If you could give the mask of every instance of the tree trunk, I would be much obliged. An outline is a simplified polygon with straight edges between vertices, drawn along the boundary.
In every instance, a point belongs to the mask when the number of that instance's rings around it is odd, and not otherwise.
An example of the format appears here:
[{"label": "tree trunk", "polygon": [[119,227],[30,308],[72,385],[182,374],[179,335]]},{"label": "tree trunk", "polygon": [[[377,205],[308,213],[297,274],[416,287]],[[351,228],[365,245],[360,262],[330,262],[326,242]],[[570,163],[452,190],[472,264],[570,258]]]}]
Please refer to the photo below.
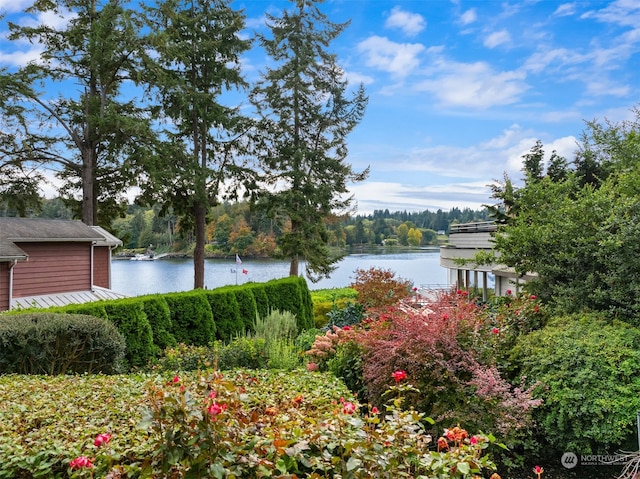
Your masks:
[{"label": "tree trunk", "polygon": [[291,259],[290,266],[289,276],[298,276],[299,272],[299,260],[297,255],[296,255]]},{"label": "tree trunk", "polygon": [[82,184],[82,222],[90,226],[95,226],[94,183],[94,177],[93,164],[91,152],[89,149],[85,149],[82,153],[81,182]]},{"label": "tree trunk", "polygon": [[197,202],[195,206],[195,238],[194,261],[194,289],[200,288],[204,288],[204,257],[205,249],[206,227],[206,207],[199,202]]}]

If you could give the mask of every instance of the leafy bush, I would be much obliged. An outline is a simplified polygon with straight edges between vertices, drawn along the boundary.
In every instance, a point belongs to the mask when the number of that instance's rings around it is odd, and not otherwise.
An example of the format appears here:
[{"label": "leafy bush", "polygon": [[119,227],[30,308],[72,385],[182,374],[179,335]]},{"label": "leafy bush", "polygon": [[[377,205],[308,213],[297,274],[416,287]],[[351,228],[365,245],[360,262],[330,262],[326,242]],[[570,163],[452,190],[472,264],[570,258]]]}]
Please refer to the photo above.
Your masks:
[{"label": "leafy bush", "polygon": [[268,367],[275,369],[292,369],[300,365],[301,359],[297,353],[295,345],[295,339],[297,335],[298,328],[296,316],[292,313],[287,311],[282,312],[277,310],[272,312],[264,318],[256,318],[254,329],[253,339],[264,341],[265,349],[268,359]]},{"label": "leafy bush", "polygon": [[352,326],[360,323],[364,319],[365,313],[364,306],[359,303],[348,302],[341,308],[336,307],[327,313],[328,322],[324,329],[327,330],[335,326],[341,328],[345,326]]},{"label": "leafy bush", "polygon": [[269,357],[266,348],[266,344],[265,340],[246,336],[241,336],[234,339],[227,344],[219,344],[217,351],[218,368],[221,370],[227,370],[237,368],[260,369],[267,368],[269,361]]},{"label": "leafy bush", "polygon": [[120,371],[125,352],[125,340],[114,325],[107,320],[90,316],[48,313],[33,313],[0,317],[0,373],[37,374],[98,373],[112,374]]},{"label": "leafy bush", "polygon": [[507,445],[520,447],[523,435],[533,426],[532,413],[539,402],[532,398],[532,388],[509,384],[492,363],[485,363],[473,345],[493,340],[493,336],[484,326],[483,310],[470,301],[464,292],[442,294],[429,304],[429,308],[422,312],[388,308],[371,312],[363,322],[364,327],[355,327],[350,337],[362,347],[362,373],[369,401],[374,404],[379,404],[388,388],[394,383],[393,371],[401,370],[411,377],[421,394],[407,394],[406,401],[411,406],[440,422],[457,423],[469,429],[496,430],[502,434],[501,438]]},{"label": "leafy bush", "polygon": [[358,302],[368,308],[376,308],[395,305],[402,299],[410,296],[412,283],[408,280],[395,277],[395,272],[387,269],[372,267],[367,270],[357,269],[355,272],[356,276],[355,281],[349,286],[357,291]]},{"label": "leafy bush", "polygon": [[196,291],[188,293],[172,293],[164,296],[171,313],[172,333],[178,342],[191,345],[204,346],[211,344],[215,341],[216,329],[210,305],[202,291]]},{"label": "leafy bush", "polygon": [[153,366],[154,370],[174,372],[204,370],[212,368],[216,365],[218,355],[218,351],[221,345],[219,341],[213,346],[202,346],[186,345],[181,343],[173,347],[168,348],[163,351],[162,355]]},{"label": "leafy bush", "polygon": [[210,291],[204,291],[209,302],[216,326],[216,337],[220,340],[227,341],[237,334],[244,330],[244,323],[240,315],[240,310],[236,296],[232,291],[215,289]]},{"label": "leafy bush", "polygon": [[[149,432],[155,451],[144,471],[145,475],[157,477],[183,477],[187,472],[194,477],[297,477],[301,478],[342,477],[365,479],[373,477],[413,478],[418,477],[437,477],[443,479],[463,478],[496,469],[485,452],[494,439],[490,436],[478,435],[472,436],[457,426],[438,442],[438,450],[429,450],[431,439],[425,432],[421,422],[429,420],[414,410],[404,411],[399,407],[403,400],[398,396],[388,404],[384,415],[376,408],[370,408],[362,418],[358,413],[359,405],[341,396],[339,403],[336,394],[339,390],[320,375],[306,375],[304,385],[289,375],[280,377],[283,382],[272,381],[271,388],[279,392],[266,398],[255,390],[261,381],[253,373],[236,375],[231,378],[218,373],[191,381],[177,377],[166,386],[153,385],[149,395],[154,398],[143,422]],[[320,388],[327,400],[321,401],[309,393],[310,387],[313,392]]]},{"label": "leafy bush", "polygon": [[154,346],[157,354],[169,347],[178,345],[176,339],[171,332],[172,328],[171,315],[168,305],[162,295],[154,295],[152,296],[145,296],[140,298],[145,313],[152,330]]},{"label": "leafy bush", "polygon": [[154,355],[155,351],[151,326],[144,311],[142,303],[136,298],[128,298],[126,299],[104,302],[104,309],[110,321],[115,324],[124,337],[126,342],[126,354],[125,359],[130,367],[138,367],[146,365],[150,358]]},{"label": "leafy bush", "polygon": [[520,374],[540,383],[535,395],[543,399],[544,403],[535,413],[541,428],[540,440],[549,452],[578,451],[583,454],[607,453],[635,436],[637,412],[640,408],[640,330],[627,324],[616,321],[609,323],[595,314],[579,316],[571,316],[554,319],[542,330],[532,332],[520,338],[514,351],[514,359],[520,367]]}]

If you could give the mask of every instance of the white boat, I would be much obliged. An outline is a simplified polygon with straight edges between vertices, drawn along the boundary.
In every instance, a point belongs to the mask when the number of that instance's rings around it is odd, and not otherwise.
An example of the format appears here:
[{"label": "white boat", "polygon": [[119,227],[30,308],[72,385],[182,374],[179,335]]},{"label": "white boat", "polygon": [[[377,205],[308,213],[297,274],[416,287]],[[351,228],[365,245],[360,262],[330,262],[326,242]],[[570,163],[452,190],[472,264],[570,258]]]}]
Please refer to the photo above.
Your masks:
[{"label": "white boat", "polygon": [[152,254],[140,254],[140,253],[130,258],[130,260],[135,261],[151,261],[159,259],[163,257],[167,256],[167,253],[158,255]]}]

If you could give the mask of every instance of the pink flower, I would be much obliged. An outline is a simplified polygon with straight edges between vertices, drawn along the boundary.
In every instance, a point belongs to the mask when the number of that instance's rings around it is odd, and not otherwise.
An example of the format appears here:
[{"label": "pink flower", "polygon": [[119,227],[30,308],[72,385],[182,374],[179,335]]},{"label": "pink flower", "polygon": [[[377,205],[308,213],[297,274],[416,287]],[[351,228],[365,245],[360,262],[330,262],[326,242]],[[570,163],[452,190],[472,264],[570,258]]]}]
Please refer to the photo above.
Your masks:
[{"label": "pink flower", "polygon": [[70,461],[69,467],[72,469],[93,468],[93,464],[90,459],[85,456],[80,456]]},{"label": "pink flower", "polygon": [[476,445],[478,442],[478,440],[476,436],[472,436],[470,439],[470,444],[472,445]]},{"label": "pink flower", "polygon": [[356,407],[354,403],[350,402],[345,402],[343,405],[343,413],[346,414],[351,415],[355,413],[356,409]]},{"label": "pink flower", "polygon": [[342,329],[343,331],[347,331],[352,330],[352,327],[350,326],[346,326],[342,327]]},{"label": "pink flower", "polygon": [[217,397],[217,393],[216,391],[212,391],[210,392],[208,397],[211,399],[215,399]]},{"label": "pink flower", "polygon": [[177,375],[175,375],[172,381],[174,384],[179,382],[180,380],[179,376]]},{"label": "pink flower", "polygon": [[415,292],[419,289],[417,287],[413,287],[413,291]]},{"label": "pink flower", "polygon": [[393,379],[397,382],[399,382],[407,378],[406,372],[402,370],[399,370],[392,373],[392,375]]},{"label": "pink flower", "polygon": [[318,363],[310,362],[306,365],[307,370],[311,372],[318,371],[319,369]]},{"label": "pink flower", "polygon": [[512,291],[513,290],[509,289],[507,291],[506,289],[506,294],[508,295],[512,295]]},{"label": "pink flower", "polygon": [[99,434],[95,439],[93,444],[97,447],[108,444],[112,436],[111,435],[107,433],[102,433],[104,434]]},{"label": "pink flower", "polygon": [[536,475],[540,478],[541,474],[545,471],[544,470],[541,466],[537,465],[536,465],[533,470]]},{"label": "pink flower", "polygon": [[221,404],[214,402],[214,403],[210,405],[207,409],[207,411],[210,415],[214,417],[223,412],[227,408],[226,404]]},{"label": "pink flower", "polygon": [[492,333],[497,335],[498,334],[500,333],[500,329],[496,327],[495,326],[492,330]]},{"label": "pink flower", "polygon": [[536,295],[532,295],[531,294],[530,299],[533,300],[537,299],[537,296]]},{"label": "pink flower", "polygon": [[371,410],[371,413],[375,415],[375,414],[379,414],[379,411],[377,407],[375,406],[373,406]]}]

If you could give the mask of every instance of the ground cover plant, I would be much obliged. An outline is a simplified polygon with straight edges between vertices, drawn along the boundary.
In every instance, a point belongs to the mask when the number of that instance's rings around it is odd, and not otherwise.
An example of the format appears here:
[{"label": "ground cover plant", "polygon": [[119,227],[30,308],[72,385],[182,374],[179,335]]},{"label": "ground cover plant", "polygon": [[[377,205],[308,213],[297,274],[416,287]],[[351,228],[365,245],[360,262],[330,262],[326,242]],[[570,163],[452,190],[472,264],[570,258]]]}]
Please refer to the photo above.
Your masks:
[{"label": "ground cover plant", "polygon": [[[412,386],[398,384],[386,405],[366,406],[354,400],[341,382],[330,375],[300,371],[295,372],[242,370],[226,373],[211,371],[169,376],[136,375],[104,376],[99,375],[46,377],[8,375],[0,377],[0,478],[135,477],[237,477],[362,478],[388,474],[392,477],[466,477],[494,467],[486,453],[493,436],[460,432],[435,442],[424,431],[425,417],[414,410],[402,408],[400,394]],[[398,381],[405,381],[404,373],[396,373]]]}]

